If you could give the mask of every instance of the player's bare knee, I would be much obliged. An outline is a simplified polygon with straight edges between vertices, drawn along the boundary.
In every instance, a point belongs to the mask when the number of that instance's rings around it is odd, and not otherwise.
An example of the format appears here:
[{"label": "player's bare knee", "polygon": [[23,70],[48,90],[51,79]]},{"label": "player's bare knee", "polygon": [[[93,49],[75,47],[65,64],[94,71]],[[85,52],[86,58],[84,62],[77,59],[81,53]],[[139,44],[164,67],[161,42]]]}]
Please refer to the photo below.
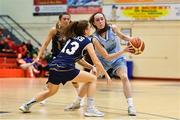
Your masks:
[{"label": "player's bare knee", "polygon": [[127,81],[128,79],[127,75],[123,75],[119,77],[122,79],[120,80]]},{"label": "player's bare knee", "polygon": [[96,82],[97,81],[97,77],[94,75],[93,74],[92,81],[92,82]]},{"label": "player's bare knee", "polygon": [[47,91],[47,95],[50,96],[56,93],[57,91],[58,90],[54,90],[48,89]]}]

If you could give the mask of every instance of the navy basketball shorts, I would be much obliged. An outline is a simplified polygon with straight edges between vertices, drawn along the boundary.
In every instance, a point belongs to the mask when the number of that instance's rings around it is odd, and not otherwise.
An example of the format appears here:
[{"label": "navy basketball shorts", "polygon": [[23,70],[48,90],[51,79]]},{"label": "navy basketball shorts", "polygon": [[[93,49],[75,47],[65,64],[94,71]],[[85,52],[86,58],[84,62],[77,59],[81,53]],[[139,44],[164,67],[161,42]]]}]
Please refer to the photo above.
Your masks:
[{"label": "navy basketball shorts", "polygon": [[49,71],[49,75],[48,82],[53,83],[51,84],[59,85],[61,82],[64,86],[65,84],[65,83],[72,80],[79,74],[80,70],[78,69],[73,69],[69,70],[65,71],[66,70],[61,71],[51,70]]}]

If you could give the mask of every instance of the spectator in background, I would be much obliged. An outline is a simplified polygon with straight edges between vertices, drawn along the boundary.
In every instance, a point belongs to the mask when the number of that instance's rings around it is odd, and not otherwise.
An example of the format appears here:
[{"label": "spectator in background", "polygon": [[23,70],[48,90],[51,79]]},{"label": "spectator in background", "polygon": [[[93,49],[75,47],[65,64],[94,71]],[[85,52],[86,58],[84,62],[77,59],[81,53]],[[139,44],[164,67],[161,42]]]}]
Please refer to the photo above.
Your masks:
[{"label": "spectator in background", "polygon": [[1,46],[1,52],[8,53],[13,53],[14,52],[12,48],[14,45],[13,41],[11,40],[9,34],[6,38],[2,39],[0,44]]},{"label": "spectator in background", "polygon": [[[23,70],[23,67],[22,66],[27,63],[30,63],[34,60],[29,56],[27,56],[27,57],[23,59],[22,56],[22,54],[20,53],[17,54],[17,60],[16,58],[18,66],[22,68]],[[32,78],[36,76],[33,74],[38,73],[40,72],[33,66],[30,66],[26,69],[24,70],[28,70],[28,72],[31,78],[32,76]]]},{"label": "spectator in background", "polygon": [[28,52],[26,44],[24,42],[18,47],[17,51],[18,55],[19,53],[23,56],[21,57],[24,58],[27,56],[27,52]]},{"label": "spectator in background", "polygon": [[4,29],[0,28],[0,42],[3,38],[3,30]]},{"label": "spectator in background", "polygon": [[0,40],[0,52],[3,52],[4,46],[4,40]]},{"label": "spectator in background", "polygon": [[7,43],[10,49],[14,52],[15,44],[13,40],[10,35],[7,35],[5,39],[5,40]]},{"label": "spectator in background", "polygon": [[33,53],[34,49],[32,44],[31,41],[32,40],[28,40],[26,44],[27,49],[29,53]]},{"label": "spectator in background", "polygon": [[[18,66],[22,68],[23,68],[22,65],[26,64],[26,61],[22,58],[22,54],[20,53],[17,54],[17,60],[16,58]],[[27,69],[29,73],[30,77],[34,77],[33,70],[32,66],[28,67]]]}]

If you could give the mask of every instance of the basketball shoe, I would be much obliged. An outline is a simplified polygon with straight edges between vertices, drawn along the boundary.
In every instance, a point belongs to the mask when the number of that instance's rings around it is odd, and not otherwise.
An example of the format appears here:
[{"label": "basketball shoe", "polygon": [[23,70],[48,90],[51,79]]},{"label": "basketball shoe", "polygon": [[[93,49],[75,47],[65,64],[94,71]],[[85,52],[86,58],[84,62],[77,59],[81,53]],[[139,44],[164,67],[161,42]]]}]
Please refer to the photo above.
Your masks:
[{"label": "basketball shoe", "polygon": [[41,105],[45,105],[47,101],[46,99],[40,102]]},{"label": "basketball shoe", "polygon": [[23,104],[23,105],[19,107],[19,111],[20,110],[24,113],[30,113],[32,111],[29,110],[30,108],[31,107],[25,104]]},{"label": "basketball shoe", "polygon": [[103,117],[105,115],[103,114],[105,113],[101,112],[94,107],[90,108],[87,108],[86,113],[85,111],[84,116],[89,117]]},{"label": "basketball shoe", "polygon": [[128,115],[131,116],[136,116],[136,111],[134,106],[129,106],[128,109]]},{"label": "basketball shoe", "polygon": [[66,106],[64,109],[66,111],[72,111],[80,108],[80,101],[76,100],[75,102],[71,103],[71,104]]}]

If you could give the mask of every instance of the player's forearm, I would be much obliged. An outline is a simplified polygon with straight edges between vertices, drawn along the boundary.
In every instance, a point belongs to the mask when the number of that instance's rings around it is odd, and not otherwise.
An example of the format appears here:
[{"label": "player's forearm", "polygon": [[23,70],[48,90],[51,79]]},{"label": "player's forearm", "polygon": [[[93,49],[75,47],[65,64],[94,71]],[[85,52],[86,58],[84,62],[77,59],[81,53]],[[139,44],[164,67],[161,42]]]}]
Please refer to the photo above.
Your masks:
[{"label": "player's forearm", "polygon": [[49,43],[49,41],[45,41],[47,42],[44,42],[38,53],[38,56],[36,57],[40,58],[47,47]]},{"label": "player's forearm", "polygon": [[78,60],[78,64],[79,64],[84,67],[88,69],[92,69],[93,67],[94,66],[88,63],[88,62],[83,59],[82,58],[79,62]]},{"label": "player's forearm", "polygon": [[118,57],[125,53],[125,51],[123,50],[121,51],[119,51],[115,53],[109,54],[105,56],[105,59],[109,61]]},{"label": "player's forearm", "polygon": [[104,68],[100,61],[98,61],[100,60],[96,61],[95,65],[97,70],[101,70],[97,72],[104,74],[102,75],[105,75],[106,78],[109,79],[110,79],[110,77],[107,72]]},{"label": "player's forearm", "polygon": [[126,41],[128,41],[132,38],[120,32],[118,32],[116,33],[118,37]]}]

